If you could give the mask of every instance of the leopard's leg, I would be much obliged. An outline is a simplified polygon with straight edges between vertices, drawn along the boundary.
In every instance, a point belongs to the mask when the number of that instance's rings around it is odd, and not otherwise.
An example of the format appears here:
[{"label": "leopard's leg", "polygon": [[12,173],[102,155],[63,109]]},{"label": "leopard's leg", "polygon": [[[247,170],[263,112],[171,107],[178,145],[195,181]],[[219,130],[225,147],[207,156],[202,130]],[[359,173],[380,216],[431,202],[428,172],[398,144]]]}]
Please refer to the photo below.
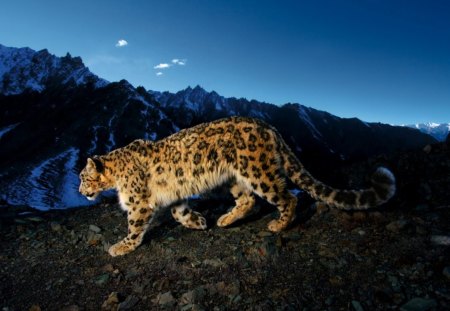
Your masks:
[{"label": "leopard's leg", "polygon": [[154,205],[150,204],[148,200],[143,200],[135,199],[131,201],[136,202],[128,206],[128,235],[122,240],[115,244],[110,247],[108,252],[112,256],[118,256],[126,254],[134,250],[141,244],[146,231],[149,227],[149,223],[154,213]]},{"label": "leopard's leg", "polygon": [[268,199],[269,203],[275,204],[278,209],[280,213],[279,219],[275,219],[269,222],[268,229],[273,232],[279,232],[287,228],[290,223],[295,219],[295,212],[297,204],[297,198],[286,189],[283,192],[277,195],[281,198],[275,203],[272,199],[277,196],[275,195]]},{"label": "leopard's leg", "polygon": [[176,221],[180,223],[184,226],[191,229],[198,229],[203,230],[207,228],[206,219],[198,212],[192,210],[186,203],[182,203],[182,204],[171,208],[171,213],[173,217]]},{"label": "leopard's leg", "polygon": [[232,186],[230,190],[231,193],[235,199],[235,207],[231,208],[233,209],[220,217],[217,222],[217,225],[221,227],[227,226],[240,219],[244,218],[252,209],[254,205],[255,201],[254,195],[253,195],[251,190],[246,187],[245,184],[238,182]]},{"label": "leopard's leg", "polygon": [[264,199],[265,199],[270,203],[276,206],[280,213],[280,218],[270,221],[268,225],[268,229],[273,232],[279,232],[287,228],[290,223],[295,219],[295,211],[297,204],[297,198],[286,189],[284,182],[281,182],[279,178],[275,178],[273,182],[265,181],[257,183],[253,181],[252,185],[254,192]]}]

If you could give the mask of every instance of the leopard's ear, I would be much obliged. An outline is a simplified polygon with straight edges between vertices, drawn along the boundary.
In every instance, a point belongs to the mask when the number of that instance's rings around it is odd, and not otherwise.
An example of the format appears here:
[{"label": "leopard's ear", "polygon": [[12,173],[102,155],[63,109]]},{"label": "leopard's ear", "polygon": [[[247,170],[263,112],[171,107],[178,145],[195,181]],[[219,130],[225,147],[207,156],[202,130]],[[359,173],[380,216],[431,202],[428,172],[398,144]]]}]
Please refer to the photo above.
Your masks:
[{"label": "leopard's ear", "polygon": [[94,168],[97,173],[103,173],[104,169],[104,166],[101,160],[96,156],[92,157],[94,158],[88,158],[87,163],[87,170],[92,172],[93,169],[94,171]]}]

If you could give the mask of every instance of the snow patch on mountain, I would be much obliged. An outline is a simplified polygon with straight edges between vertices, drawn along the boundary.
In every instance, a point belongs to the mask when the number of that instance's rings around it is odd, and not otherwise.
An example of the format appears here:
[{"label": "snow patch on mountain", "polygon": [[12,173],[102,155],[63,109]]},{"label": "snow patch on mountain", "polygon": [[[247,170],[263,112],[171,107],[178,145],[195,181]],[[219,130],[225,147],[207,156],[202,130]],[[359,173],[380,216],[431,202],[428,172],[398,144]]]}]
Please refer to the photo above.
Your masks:
[{"label": "snow patch on mountain", "polygon": [[21,123],[17,123],[15,124],[14,124],[4,127],[0,129],[0,139],[7,133],[9,132],[19,125]]},{"label": "snow patch on mountain", "polygon": [[79,190],[80,181],[76,167],[77,162],[79,157],[79,149],[72,148],[66,151],[68,158],[64,166],[64,170],[65,174],[62,185],[61,201],[61,206],[66,207],[73,207],[85,205],[87,200],[79,193],[78,188]]},{"label": "snow patch on mountain", "polygon": [[421,123],[409,125],[405,126],[417,129],[422,132],[428,134],[432,136],[439,141],[444,141],[449,134],[450,132],[450,123],[441,123],[430,122],[426,123]]},{"label": "snow patch on mountain", "polygon": [[16,205],[26,205],[41,210],[48,210],[54,208],[67,208],[85,205],[89,205],[87,201],[78,191],[79,183],[78,173],[76,166],[79,156],[79,150],[73,147],[55,156],[43,161],[33,168],[31,170],[30,174],[24,178],[19,179],[11,186],[5,199],[9,204]]},{"label": "snow patch on mountain", "polygon": [[92,127],[93,138],[91,141],[91,146],[88,150],[87,152],[89,155],[93,154],[93,152],[97,149],[98,143],[98,132],[101,127],[96,125]]},{"label": "snow patch on mountain", "polygon": [[310,117],[307,110],[308,108],[305,107],[301,105],[300,104],[298,109],[299,117],[303,120],[310,130],[313,137],[319,140],[321,139],[322,135],[318,129],[316,127]]}]

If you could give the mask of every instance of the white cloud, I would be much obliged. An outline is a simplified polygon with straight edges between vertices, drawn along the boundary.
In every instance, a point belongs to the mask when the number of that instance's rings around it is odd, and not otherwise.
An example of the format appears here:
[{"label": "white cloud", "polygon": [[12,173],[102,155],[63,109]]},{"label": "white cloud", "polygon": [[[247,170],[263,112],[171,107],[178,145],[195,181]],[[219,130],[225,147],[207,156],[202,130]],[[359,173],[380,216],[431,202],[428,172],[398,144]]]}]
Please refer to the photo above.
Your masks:
[{"label": "white cloud", "polygon": [[118,47],[123,47],[128,45],[128,42],[126,40],[122,39],[118,40],[118,41],[115,46]]},{"label": "white cloud", "polygon": [[180,59],[174,58],[176,59],[172,59],[172,63],[174,64],[183,66],[186,65],[187,60],[185,59]]},{"label": "white cloud", "polygon": [[154,69],[165,69],[171,67],[171,65],[167,63],[161,63],[159,64],[155,66],[154,65]]},{"label": "white cloud", "polygon": [[156,76],[162,76],[163,74],[163,72],[158,72],[157,71]]}]

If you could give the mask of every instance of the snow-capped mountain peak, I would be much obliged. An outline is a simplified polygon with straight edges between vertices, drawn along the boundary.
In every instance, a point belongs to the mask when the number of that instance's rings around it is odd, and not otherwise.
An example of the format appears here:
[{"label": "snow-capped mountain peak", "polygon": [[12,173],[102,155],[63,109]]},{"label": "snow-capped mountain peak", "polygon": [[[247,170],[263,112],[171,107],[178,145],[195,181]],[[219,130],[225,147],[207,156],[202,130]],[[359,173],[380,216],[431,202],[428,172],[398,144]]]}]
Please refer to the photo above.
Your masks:
[{"label": "snow-capped mountain peak", "polygon": [[407,125],[405,126],[417,129],[422,132],[430,135],[440,141],[444,141],[449,134],[450,132],[450,123],[441,123],[429,122],[427,123],[420,123],[412,125]]},{"label": "snow-capped mountain peak", "polygon": [[87,67],[85,67],[80,57],[73,57],[68,53],[63,57],[57,57],[51,54],[45,49],[39,51],[35,51],[29,48],[12,48],[4,46],[0,44],[0,93],[6,95],[20,94],[27,90],[40,92],[53,84],[73,84],[77,85],[93,83],[95,87],[102,87],[108,84],[107,80],[102,79],[91,73]]}]

